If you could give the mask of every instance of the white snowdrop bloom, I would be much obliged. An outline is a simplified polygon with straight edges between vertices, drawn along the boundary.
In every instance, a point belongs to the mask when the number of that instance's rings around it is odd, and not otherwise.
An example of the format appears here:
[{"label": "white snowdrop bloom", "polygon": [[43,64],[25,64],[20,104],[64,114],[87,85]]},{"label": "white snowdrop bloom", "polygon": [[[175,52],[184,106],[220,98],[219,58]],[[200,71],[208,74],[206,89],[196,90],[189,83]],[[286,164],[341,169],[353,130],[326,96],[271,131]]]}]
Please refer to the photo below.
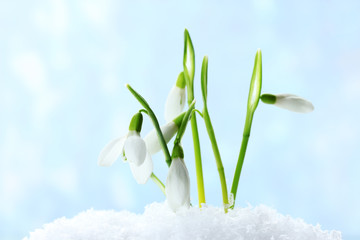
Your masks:
[{"label": "white snowdrop bloom", "polygon": [[265,103],[274,105],[281,108],[286,109],[290,111],[301,113],[307,113],[311,112],[315,109],[314,108],[313,104],[309,101],[305,99],[295,95],[289,94],[279,94],[275,95],[271,94],[264,94],[261,96],[261,100]]},{"label": "white snowdrop bloom", "polygon": [[139,133],[135,131],[130,131],[126,140],[123,147],[125,156],[127,161],[131,162],[129,163],[133,163],[137,166],[140,166],[144,162],[146,155],[146,146],[145,141],[141,138]]},{"label": "white snowdrop bloom", "polygon": [[166,122],[169,122],[179,115],[183,111],[186,101],[185,97],[186,93],[185,86],[185,80],[183,74],[184,73],[180,73],[175,86],[173,86],[168,95],[165,105],[165,118]]},{"label": "white snowdrop bloom", "polygon": [[[170,140],[171,140],[178,130],[181,124],[183,117],[185,113],[182,113],[174,119],[166,124],[160,127],[162,133],[167,144]],[[158,138],[156,130],[155,129],[150,132],[144,137],[144,140],[146,144],[147,151],[152,155],[160,151],[161,149],[161,145]]]},{"label": "white snowdrop bloom", "polygon": [[142,121],[142,117],[141,113],[137,113],[133,118],[130,124],[129,130],[128,134],[122,137],[114,139],[104,147],[99,156],[98,163],[101,166],[110,166],[118,159],[121,154],[127,162],[129,162],[132,173],[136,181],[140,184],[145,184],[151,175],[153,170],[153,166],[150,154],[147,151],[145,141],[140,137],[140,133]]},{"label": "white snowdrop bloom", "polygon": [[169,170],[167,177],[165,190],[168,204],[171,209],[175,212],[183,206],[188,207],[190,206],[190,180],[188,171],[181,155],[183,156],[182,150],[181,151],[182,154],[176,154],[175,156],[173,151],[173,158]]}]

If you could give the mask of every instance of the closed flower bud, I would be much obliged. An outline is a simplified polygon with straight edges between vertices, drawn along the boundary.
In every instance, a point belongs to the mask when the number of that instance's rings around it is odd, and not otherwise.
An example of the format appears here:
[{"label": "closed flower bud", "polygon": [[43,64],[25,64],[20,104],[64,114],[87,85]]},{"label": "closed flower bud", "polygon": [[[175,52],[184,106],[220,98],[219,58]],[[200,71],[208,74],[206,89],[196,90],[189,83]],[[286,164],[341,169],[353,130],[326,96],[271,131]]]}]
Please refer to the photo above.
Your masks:
[{"label": "closed flower bud", "polygon": [[313,104],[309,101],[305,99],[295,95],[289,94],[280,94],[276,95],[270,94],[263,94],[262,96],[261,94],[261,99],[264,103],[271,104],[272,104],[278,107],[286,109],[290,111],[301,113],[306,113],[311,112],[315,109],[314,108]]},{"label": "closed flower bud", "polygon": [[167,98],[165,105],[165,118],[166,122],[170,122],[180,114],[181,114],[184,108],[186,100],[185,97],[186,93],[185,86],[185,80],[182,72],[179,76],[177,80],[176,84],[170,91]]}]

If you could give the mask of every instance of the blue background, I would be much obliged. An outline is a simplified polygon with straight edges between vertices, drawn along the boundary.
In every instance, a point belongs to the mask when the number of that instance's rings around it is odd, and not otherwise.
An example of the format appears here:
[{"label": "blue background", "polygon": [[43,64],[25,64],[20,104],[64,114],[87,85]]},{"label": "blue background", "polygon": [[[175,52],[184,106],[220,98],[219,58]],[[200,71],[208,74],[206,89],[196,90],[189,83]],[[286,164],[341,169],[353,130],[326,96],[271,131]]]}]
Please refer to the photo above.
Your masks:
[{"label": "blue background", "polygon": [[[229,189],[230,188],[240,146],[248,91],[256,49],[261,47],[263,54],[263,93],[293,93],[309,99],[315,106],[314,113],[301,115],[260,103],[256,112],[238,193],[237,206],[265,204],[275,208],[281,213],[302,218],[310,224],[320,223],[324,229],[341,230],[345,239],[360,238],[359,133],[360,70],[359,65],[360,43],[360,2],[324,0],[292,1],[259,0],[255,1],[130,1],[101,0],[79,1],[60,0],[46,1],[17,1],[0,1],[0,239],[20,239],[35,229],[62,216],[71,217],[88,208],[126,210],[141,213],[145,205],[155,201],[165,201],[161,192],[151,180],[145,186],[136,184],[127,165],[118,160],[110,169],[97,166],[98,154],[108,141],[126,133],[130,118],[140,107],[123,85],[128,82],[147,99],[163,125],[164,102],[182,67],[183,33],[185,27],[189,29],[196,52],[196,80],[195,87],[198,109],[203,109],[199,82],[201,61],[204,55],[209,55],[209,108],[223,160]],[[198,118],[208,204],[221,206],[220,184],[212,152],[203,123]],[[192,202],[197,204],[197,198],[191,136],[189,130],[184,137],[185,158],[192,182]],[[153,156],[156,174],[165,181],[167,169],[162,153]],[[151,122],[145,119],[143,136],[152,129]]]}]

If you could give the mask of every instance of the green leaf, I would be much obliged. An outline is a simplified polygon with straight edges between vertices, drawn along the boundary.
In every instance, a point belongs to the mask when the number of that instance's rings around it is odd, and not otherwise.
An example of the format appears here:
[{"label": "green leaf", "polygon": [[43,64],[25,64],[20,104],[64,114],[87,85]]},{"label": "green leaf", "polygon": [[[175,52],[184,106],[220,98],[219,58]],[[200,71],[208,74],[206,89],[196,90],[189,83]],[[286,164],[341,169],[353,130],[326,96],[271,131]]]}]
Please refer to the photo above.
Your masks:
[{"label": "green leaf", "polygon": [[255,59],[253,72],[251,80],[249,95],[248,100],[248,111],[252,112],[253,113],[257,107],[259,100],[261,92],[262,78],[262,60],[261,51],[259,48],[256,53]]},{"label": "green leaf", "polygon": [[184,116],[180,127],[177,133],[177,135],[174,141],[174,144],[182,142],[181,141],[181,139],[185,132],[187,125],[188,122],[195,106],[196,99],[195,101],[195,98],[189,106],[188,110],[186,111]]},{"label": "green leaf", "polygon": [[192,101],[194,97],[193,90],[193,85],[195,70],[195,54],[194,49],[191,38],[187,29],[185,29],[184,36],[184,53],[183,62],[184,72],[186,83],[188,90],[188,101],[190,102]]},{"label": "green leaf", "polygon": [[208,104],[207,103],[207,82],[208,64],[208,57],[206,56],[204,56],[203,63],[202,63],[201,80],[201,88],[203,97],[204,105]]}]

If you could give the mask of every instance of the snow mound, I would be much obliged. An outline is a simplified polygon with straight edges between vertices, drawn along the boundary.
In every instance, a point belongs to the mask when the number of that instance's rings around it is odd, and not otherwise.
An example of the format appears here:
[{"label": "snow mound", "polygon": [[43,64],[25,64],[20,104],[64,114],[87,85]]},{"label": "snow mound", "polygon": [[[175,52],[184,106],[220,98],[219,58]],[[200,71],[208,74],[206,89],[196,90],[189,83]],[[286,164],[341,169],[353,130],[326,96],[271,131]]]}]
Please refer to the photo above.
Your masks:
[{"label": "snow mound", "polygon": [[165,203],[154,203],[146,206],[144,214],[139,215],[126,211],[117,212],[115,211],[98,211],[91,209],[81,213],[70,219],[64,217],[58,219],[51,223],[44,225],[42,229],[38,229],[22,240],[119,240],[127,239],[131,240],[144,239],[179,240],[208,239],[269,240],[342,240],[340,231],[322,231],[319,225],[315,226],[306,223],[301,219],[295,219],[289,216],[285,216],[278,213],[273,209],[263,205],[256,207],[236,208],[225,215],[221,208],[206,206],[201,210],[197,208],[182,209],[176,213],[172,212]]}]

